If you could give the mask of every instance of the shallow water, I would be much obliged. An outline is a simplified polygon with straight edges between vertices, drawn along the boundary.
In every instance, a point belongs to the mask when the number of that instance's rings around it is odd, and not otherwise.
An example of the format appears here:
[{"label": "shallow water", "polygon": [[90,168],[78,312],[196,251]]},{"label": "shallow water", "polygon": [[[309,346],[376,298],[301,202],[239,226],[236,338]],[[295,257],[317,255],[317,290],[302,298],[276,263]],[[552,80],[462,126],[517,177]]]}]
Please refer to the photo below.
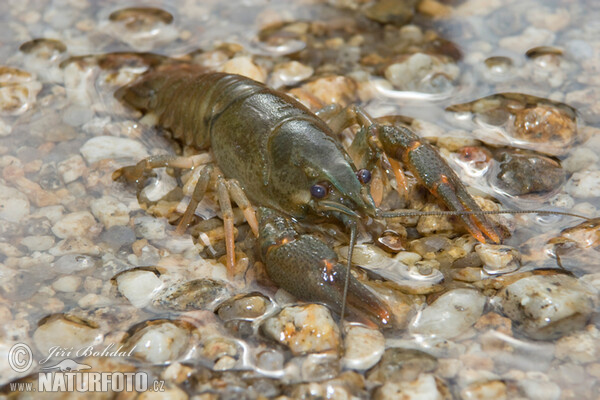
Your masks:
[{"label": "shallow water", "polygon": [[[168,1],[130,2],[75,0],[25,0],[0,3],[0,183],[0,380],[6,394],[25,395],[26,387],[11,387],[10,383],[38,382],[38,372],[67,358],[98,371],[145,372],[174,397],[216,398],[222,396],[313,398],[418,398],[420,392],[433,398],[594,399],[599,389],[600,360],[598,251],[600,247],[598,220],[580,226],[581,220],[562,216],[503,216],[496,219],[506,236],[503,247],[477,245],[456,220],[437,217],[410,218],[384,227],[405,248],[385,251],[371,243],[378,238],[362,233],[356,252],[357,275],[388,303],[397,323],[385,332],[355,323],[346,326],[345,357],[335,319],[326,307],[302,304],[270,283],[254,252],[255,241],[237,213],[240,268],[249,267],[243,279],[227,279],[220,223],[209,222],[176,236],[173,225],[188,201],[176,187],[195,173],[177,179],[161,170],[138,197],[135,186],[112,181],[112,172],[149,156],[182,150],[113,98],[113,92],[168,56],[221,71],[245,74],[295,96],[313,110],[331,103],[360,104],[383,123],[404,123],[435,145],[486,208],[559,210],[597,217],[600,200],[599,128],[600,6],[593,1],[422,1],[415,12],[409,4],[376,7],[365,1]],[[420,191],[410,173],[407,199],[395,192],[390,174],[383,173],[383,208],[440,209],[433,198]],[[324,226],[325,234],[343,259],[346,243],[340,227]],[[15,366],[15,343],[31,348],[31,365]],[[212,192],[196,213],[208,218],[220,214]],[[123,55],[116,52],[147,52],[159,55]],[[349,144],[350,131],[340,139]]]}]

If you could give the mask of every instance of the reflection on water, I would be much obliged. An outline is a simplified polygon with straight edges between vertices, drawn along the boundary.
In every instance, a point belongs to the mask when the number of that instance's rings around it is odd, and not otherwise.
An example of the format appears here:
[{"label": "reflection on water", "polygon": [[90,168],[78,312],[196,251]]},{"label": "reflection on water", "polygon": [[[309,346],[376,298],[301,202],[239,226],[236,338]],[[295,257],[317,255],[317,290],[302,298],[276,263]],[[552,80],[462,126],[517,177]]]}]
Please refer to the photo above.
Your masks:
[{"label": "reflection on water", "polygon": [[[584,222],[565,217],[497,216],[493,219],[505,240],[503,245],[478,244],[454,218],[434,216],[368,224],[355,250],[356,276],[389,305],[396,326],[383,332],[356,322],[345,324],[343,337],[334,316],[325,305],[302,303],[270,282],[256,252],[256,240],[236,208],[238,268],[247,271],[242,279],[226,277],[224,233],[215,194],[209,191],[196,214],[200,216],[183,236],[173,229],[185,208],[202,168],[177,172],[160,169],[139,187],[112,181],[113,171],[152,155],[198,153],[170,140],[114,98],[114,92],[147,70],[170,64],[198,64],[210,70],[244,74],[290,94],[315,111],[331,103],[362,105],[383,123],[405,124],[434,144],[471,190],[484,210],[507,208],[563,210],[595,217],[600,203],[599,133],[600,7],[594,0],[511,1],[475,0],[453,1],[321,0],[275,1],[155,1],[25,0],[0,3],[0,279],[0,383],[33,380],[50,348],[123,347],[128,357],[87,356],[77,359],[97,371],[143,371],[166,381],[171,396],[212,398],[244,392],[249,397],[397,398],[400,394],[412,399],[425,392],[431,398],[517,398],[592,399],[600,389],[600,338],[597,330],[600,232],[597,219]],[[442,206],[407,174],[407,191],[401,191],[386,159],[374,172],[370,190],[383,207],[439,210]],[[34,362],[29,371],[17,372],[7,363],[12,345],[21,342],[32,347]],[[316,229],[343,258],[348,241],[339,226],[326,223],[302,228]],[[211,155],[202,151],[194,160],[196,166],[213,161]],[[355,126],[339,138],[346,145],[357,130]]]}]

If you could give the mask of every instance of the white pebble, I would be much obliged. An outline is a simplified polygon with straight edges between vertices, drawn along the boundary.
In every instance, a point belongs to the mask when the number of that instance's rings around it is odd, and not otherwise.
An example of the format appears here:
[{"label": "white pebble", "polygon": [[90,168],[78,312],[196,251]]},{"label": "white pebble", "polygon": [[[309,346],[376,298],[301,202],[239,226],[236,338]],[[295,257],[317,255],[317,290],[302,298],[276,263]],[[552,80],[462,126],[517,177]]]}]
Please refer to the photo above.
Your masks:
[{"label": "white pebble", "polygon": [[116,278],[119,292],[128,299],[133,306],[140,308],[147,306],[157,293],[163,286],[163,282],[153,272],[144,270],[135,270],[131,271],[127,271],[117,276]]},{"label": "white pebble", "polygon": [[56,280],[52,285],[53,289],[59,292],[72,293],[76,291],[81,283],[81,278],[77,276],[71,275],[69,276],[64,276]]},{"label": "white pebble", "polygon": [[109,196],[104,196],[98,199],[94,199],[91,203],[91,210],[93,214],[105,227],[107,229],[113,226],[122,225],[126,225],[129,221],[129,211],[126,205],[122,203],[113,197]]},{"label": "white pebble", "polygon": [[105,159],[128,159],[139,160],[148,157],[147,149],[139,142],[131,139],[109,136],[99,136],[90,139],[81,147],[80,151],[88,164],[92,164]]},{"label": "white pebble", "polygon": [[172,323],[167,322],[159,325],[153,325],[144,329],[135,344],[134,355],[154,364],[161,364],[170,361],[176,361],[186,348],[188,343],[189,332],[179,327]]},{"label": "white pebble", "polygon": [[79,349],[90,345],[97,344],[102,340],[102,335],[100,331],[82,322],[66,319],[62,317],[55,318],[51,317],[49,321],[37,328],[33,335],[33,339],[36,346],[41,353],[45,355],[49,354],[49,349],[55,346]]},{"label": "white pebble", "polygon": [[91,237],[96,236],[99,232],[95,218],[89,211],[81,211],[68,214],[64,216],[53,225],[52,232],[58,237],[62,239],[70,238]]},{"label": "white pebble", "polygon": [[58,162],[57,168],[60,175],[64,183],[69,183],[74,181],[81,177],[85,171],[86,171],[87,167],[82,157],[78,155],[74,155],[59,163]]},{"label": "white pebble", "polygon": [[345,349],[344,356],[342,360],[344,367],[348,369],[365,370],[375,365],[381,358],[385,349],[385,338],[379,329],[371,329],[357,325],[349,328],[345,338]]},{"label": "white pebble", "polygon": [[587,198],[600,197],[600,171],[596,170],[592,171],[587,171],[575,172],[566,184],[565,190],[574,197],[579,198]]},{"label": "white pebble", "polygon": [[432,335],[437,337],[449,339],[457,336],[464,332],[474,324],[482,314],[486,301],[486,297],[476,290],[468,289],[454,289],[441,296],[430,305],[416,315],[410,325],[409,330],[412,334],[427,335]]},{"label": "white pebble", "polygon": [[21,239],[21,244],[27,247],[31,251],[44,251],[50,249],[54,244],[54,237],[49,235],[45,235],[39,236],[28,236]]},{"label": "white pebble", "polygon": [[30,204],[26,195],[11,187],[0,184],[0,218],[10,222],[20,222],[30,213]]}]

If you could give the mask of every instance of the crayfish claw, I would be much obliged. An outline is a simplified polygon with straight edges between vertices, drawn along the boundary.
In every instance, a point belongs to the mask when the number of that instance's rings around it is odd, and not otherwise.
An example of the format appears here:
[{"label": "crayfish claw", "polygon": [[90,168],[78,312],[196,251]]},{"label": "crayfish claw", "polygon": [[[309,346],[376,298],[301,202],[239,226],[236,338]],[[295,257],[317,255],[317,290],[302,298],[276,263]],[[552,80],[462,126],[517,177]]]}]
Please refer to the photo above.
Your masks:
[{"label": "crayfish claw", "polygon": [[[346,267],[338,262],[337,254],[316,236],[308,234],[301,235],[296,232],[285,217],[273,210],[262,207],[258,209],[260,230],[260,242],[267,273],[272,281],[299,299],[310,302],[326,303],[335,312],[340,314],[342,309],[344,284],[348,272]],[[381,300],[365,286],[358,281],[354,276],[350,275],[347,299],[350,315],[358,317],[362,322],[373,323],[380,327],[391,326],[391,314]]]}]

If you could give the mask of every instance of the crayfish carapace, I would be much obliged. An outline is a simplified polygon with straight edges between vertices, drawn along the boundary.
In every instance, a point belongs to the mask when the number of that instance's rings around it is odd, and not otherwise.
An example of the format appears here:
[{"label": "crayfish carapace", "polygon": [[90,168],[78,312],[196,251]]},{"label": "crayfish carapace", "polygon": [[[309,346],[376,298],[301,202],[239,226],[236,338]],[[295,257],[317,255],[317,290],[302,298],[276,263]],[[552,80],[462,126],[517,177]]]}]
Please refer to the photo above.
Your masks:
[{"label": "crayfish carapace", "polygon": [[[233,216],[230,197],[241,207],[254,233],[259,236],[261,251],[269,275],[274,282],[301,299],[326,302],[343,317],[346,300],[351,308],[384,326],[390,323],[391,314],[380,300],[348,273],[359,222],[363,217],[382,218],[433,214],[414,211],[382,211],[376,207],[369,189],[370,169],[380,157],[385,156],[403,163],[424,186],[446,204],[452,214],[459,215],[472,235],[480,241],[501,242],[501,236],[452,170],[433,147],[406,128],[379,125],[359,107],[338,108],[330,107],[320,113],[330,125],[293,98],[243,76],[221,73],[207,73],[192,66],[179,64],[159,68],[144,75],[140,80],[119,90],[116,96],[129,106],[155,116],[157,124],[170,130],[175,138],[185,145],[210,150],[216,165],[202,170],[190,203],[179,224],[178,231],[185,230],[210,181],[215,182],[225,227],[228,271],[233,275],[234,251]],[[350,232],[348,269],[341,267],[334,252],[321,240],[311,235],[298,235],[288,218],[303,219],[315,215],[332,217],[342,222]],[[124,177],[130,181],[139,181],[151,169],[161,167],[189,168],[194,166],[190,158],[172,156],[147,158],[134,165],[116,170],[112,178]],[[363,143],[360,169],[355,166],[347,152],[335,138],[337,133],[354,123],[363,126],[354,143]],[[251,204],[260,208],[258,221]]]}]

